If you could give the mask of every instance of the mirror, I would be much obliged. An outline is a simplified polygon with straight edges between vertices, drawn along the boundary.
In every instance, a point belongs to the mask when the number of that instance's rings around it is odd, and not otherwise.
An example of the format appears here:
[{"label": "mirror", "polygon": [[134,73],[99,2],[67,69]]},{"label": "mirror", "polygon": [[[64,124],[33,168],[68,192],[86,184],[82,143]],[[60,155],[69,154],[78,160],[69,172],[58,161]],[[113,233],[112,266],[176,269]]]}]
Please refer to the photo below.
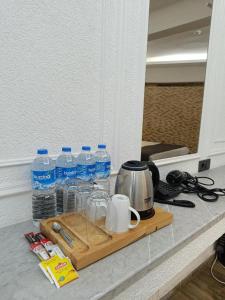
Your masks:
[{"label": "mirror", "polygon": [[196,153],[198,150],[198,144],[200,128],[205,76],[212,9],[212,1],[200,0],[150,0],[149,26],[146,65],[146,77],[143,120],[142,146],[141,157],[142,160],[154,160]]}]

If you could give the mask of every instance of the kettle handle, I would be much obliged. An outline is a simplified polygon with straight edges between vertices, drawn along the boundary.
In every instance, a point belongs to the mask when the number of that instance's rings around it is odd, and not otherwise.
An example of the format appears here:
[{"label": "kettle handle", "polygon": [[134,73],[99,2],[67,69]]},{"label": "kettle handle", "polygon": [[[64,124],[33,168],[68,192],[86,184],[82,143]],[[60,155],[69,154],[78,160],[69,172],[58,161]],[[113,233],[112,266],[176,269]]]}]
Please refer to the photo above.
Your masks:
[{"label": "kettle handle", "polygon": [[152,175],[153,186],[156,191],[157,188],[160,180],[160,176],[159,171],[156,165],[151,161],[148,161],[146,162],[148,166],[150,171],[151,171]]}]

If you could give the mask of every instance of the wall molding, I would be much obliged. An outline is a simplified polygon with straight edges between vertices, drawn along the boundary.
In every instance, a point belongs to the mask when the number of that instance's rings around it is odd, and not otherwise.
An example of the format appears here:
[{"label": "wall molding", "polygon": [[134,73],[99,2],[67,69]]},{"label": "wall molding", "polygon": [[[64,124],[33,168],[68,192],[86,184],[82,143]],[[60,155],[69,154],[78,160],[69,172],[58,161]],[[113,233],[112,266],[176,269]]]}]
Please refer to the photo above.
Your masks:
[{"label": "wall molding", "polygon": [[[14,170],[20,179],[18,180],[14,180],[14,176],[10,177],[13,179],[6,183],[0,186],[0,198],[23,193],[31,192],[31,188],[30,173],[29,170],[32,159],[24,159],[22,164],[20,159],[11,161],[10,164],[0,164],[0,169],[4,167],[4,172],[9,172],[15,175]],[[156,159],[155,163],[159,168],[161,173],[162,179],[167,173],[172,168],[176,168],[186,170],[188,169],[190,173],[196,173],[198,166],[198,162],[201,158],[200,154],[196,153],[197,154],[191,154],[172,158],[157,160]],[[216,167],[220,165],[224,162],[225,164],[225,151],[212,152],[205,157],[210,157],[212,161],[212,166]],[[111,177],[114,178],[118,175],[119,168],[114,168],[111,173]],[[25,166],[25,173],[29,172],[27,179],[21,180],[20,174],[22,174],[24,170]],[[1,169],[0,172],[1,175]]]},{"label": "wall molding", "polygon": [[19,185],[12,185],[4,186],[0,188],[0,202],[2,198],[15,195],[21,194],[29,192],[31,192],[31,188],[30,184],[23,184]]},{"label": "wall molding", "polygon": [[[19,194],[23,193],[32,192],[31,183],[30,181],[22,181],[19,183],[15,183],[12,179],[11,183],[2,185],[0,187],[0,202],[2,198]],[[112,182],[118,173],[118,170],[112,170],[111,174]]]},{"label": "wall molding", "polygon": [[214,140],[214,143],[218,144],[225,143],[225,139],[221,138],[221,139]]},{"label": "wall molding", "polygon": [[0,168],[11,167],[26,165],[31,164],[32,160],[33,162],[34,157],[28,157],[26,158],[10,159],[4,160],[0,160]]}]

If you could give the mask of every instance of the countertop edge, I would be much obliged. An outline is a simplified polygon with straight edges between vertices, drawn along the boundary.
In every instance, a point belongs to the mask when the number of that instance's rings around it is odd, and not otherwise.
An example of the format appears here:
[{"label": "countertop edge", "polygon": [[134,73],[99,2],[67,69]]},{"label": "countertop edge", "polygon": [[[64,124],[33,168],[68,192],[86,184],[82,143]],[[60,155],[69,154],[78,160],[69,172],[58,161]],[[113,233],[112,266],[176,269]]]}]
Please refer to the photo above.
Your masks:
[{"label": "countertop edge", "polygon": [[220,221],[225,217],[225,212],[221,215],[217,216],[198,230],[180,242],[171,249],[167,251],[162,255],[161,255],[152,262],[151,262],[147,265],[142,266],[132,274],[130,274],[120,283],[115,284],[101,293],[91,298],[93,300],[98,300],[113,299],[113,297],[117,295],[123,291],[124,290],[128,288],[137,281],[144,277],[144,276],[162,263],[183,248],[193,240],[205,232],[216,224]]}]

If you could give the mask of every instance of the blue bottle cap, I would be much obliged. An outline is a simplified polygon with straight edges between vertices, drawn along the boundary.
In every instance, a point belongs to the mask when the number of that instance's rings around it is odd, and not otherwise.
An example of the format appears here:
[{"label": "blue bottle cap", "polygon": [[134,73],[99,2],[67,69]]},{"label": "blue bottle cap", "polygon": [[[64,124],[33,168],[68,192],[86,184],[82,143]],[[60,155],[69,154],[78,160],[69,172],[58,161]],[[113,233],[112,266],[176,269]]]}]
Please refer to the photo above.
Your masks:
[{"label": "blue bottle cap", "polygon": [[65,152],[71,152],[71,147],[62,147],[62,151]]},{"label": "blue bottle cap", "polygon": [[89,146],[82,146],[82,150],[86,151],[90,151],[91,149],[91,147]]},{"label": "blue bottle cap", "polygon": [[98,149],[106,149],[106,145],[104,144],[98,144]]},{"label": "blue bottle cap", "polygon": [[38,149],[37,152],[37,154],[43,155],[44,154],[48,154],[48,150],[46,149]]}]

